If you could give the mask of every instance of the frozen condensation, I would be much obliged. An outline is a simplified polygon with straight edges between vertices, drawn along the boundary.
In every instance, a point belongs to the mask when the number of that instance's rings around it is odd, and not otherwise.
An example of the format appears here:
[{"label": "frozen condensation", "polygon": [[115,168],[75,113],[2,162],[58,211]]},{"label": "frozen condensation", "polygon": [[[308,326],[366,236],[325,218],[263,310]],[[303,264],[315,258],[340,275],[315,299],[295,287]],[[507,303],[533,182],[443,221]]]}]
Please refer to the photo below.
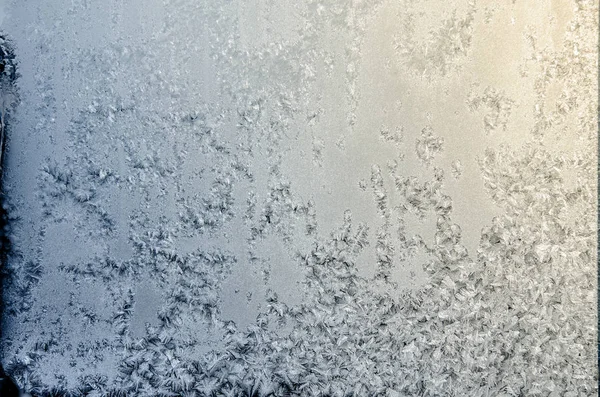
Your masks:
[{"label": "frozen condensation", "polygon": [[372,0],[234,1],[206,0],[13,0],[0,7],[0,25],[16,51],[18,104],[11,113],[3,186],[11,247],[5,266],[1,362],[21,388],[37,395],[62,390],[74,395],[105,396],[591,396],[597,394],[596,305],[597,70],[598,2],[585,0],[495,1]]}]

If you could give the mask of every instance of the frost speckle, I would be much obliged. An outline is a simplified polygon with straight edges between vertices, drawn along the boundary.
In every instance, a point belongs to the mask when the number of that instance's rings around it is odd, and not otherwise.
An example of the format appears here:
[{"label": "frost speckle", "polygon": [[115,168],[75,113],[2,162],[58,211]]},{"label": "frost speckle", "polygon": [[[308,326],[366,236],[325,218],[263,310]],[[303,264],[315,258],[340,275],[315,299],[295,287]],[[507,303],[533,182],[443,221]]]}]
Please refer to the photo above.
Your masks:
[{"label": "frost speckle", "polygon": [[488,110],[483,119],[484,129],[485,133],[490,133],[499,129],[506,131],[508,122],[512,111],[515,106],[514,100],[507,98],[505,94],[491,87],[487,87],[481,95],[476,95],[474,90],[472,91],[467,102],[469,108],[473,111],[480,109],[481,107],[485,107]]},{"label": "frost speckle", "polygon": [[422,129],[420,138],[416,140],[416,152],[418,157],[422,162],[428,166],[431,164],[435,157],[438,153],[442,152],[443,148],[444,138],[434,135],[433,130],[430,126],[428,126]]}]

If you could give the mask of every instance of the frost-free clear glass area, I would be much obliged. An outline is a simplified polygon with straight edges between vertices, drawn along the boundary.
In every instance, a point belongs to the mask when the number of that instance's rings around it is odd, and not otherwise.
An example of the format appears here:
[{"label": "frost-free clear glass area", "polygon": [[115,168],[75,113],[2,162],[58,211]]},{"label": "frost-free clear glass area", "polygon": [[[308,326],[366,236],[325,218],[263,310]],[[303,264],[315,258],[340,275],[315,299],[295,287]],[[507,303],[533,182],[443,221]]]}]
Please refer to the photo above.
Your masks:
[{"label": "frost-free clear glass area", "polygon": [[0,28],[14,50],[18,75],[11,91],[3,186],[10,251],[4,265],[1,363],[21,388],[35,395],[63,391],[79,396],[591,396],[597,393],[596,307],[597,295],[597,134],[598,2],[581,0],[504,1],[328,0],[277,1],[273,0],[12,0],[0,7]]}]

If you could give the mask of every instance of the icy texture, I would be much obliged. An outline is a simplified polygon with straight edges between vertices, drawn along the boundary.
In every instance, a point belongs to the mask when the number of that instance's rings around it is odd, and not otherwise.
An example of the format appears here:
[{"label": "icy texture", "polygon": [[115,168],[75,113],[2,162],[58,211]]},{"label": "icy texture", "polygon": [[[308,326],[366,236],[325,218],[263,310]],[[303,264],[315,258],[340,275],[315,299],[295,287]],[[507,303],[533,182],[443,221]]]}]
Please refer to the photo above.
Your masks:
[{"label": "icy texture", "polygon": [[532,2],[378,0],[344,1],[92,0],[14,1],[4,9],[3,28],[13,40],[20,73],[17,86],[20,102],[12,114],[4,185],[12,249],[5,267],[2,363],[23,389],[37,393],[62,390],[78,396],[243,396],[591,396],[597,394],[596,311],[597,62],[598,10],[596,1],[559,0]]}]

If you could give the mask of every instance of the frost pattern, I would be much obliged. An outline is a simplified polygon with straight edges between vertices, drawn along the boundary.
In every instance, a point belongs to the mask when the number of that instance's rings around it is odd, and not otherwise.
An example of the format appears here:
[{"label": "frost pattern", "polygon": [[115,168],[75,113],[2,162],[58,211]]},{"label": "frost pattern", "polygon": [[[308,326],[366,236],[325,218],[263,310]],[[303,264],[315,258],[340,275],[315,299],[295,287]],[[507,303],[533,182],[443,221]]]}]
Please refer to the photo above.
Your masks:
[{"label": "frost pattern", "polygon": [[[16,17],[6,27],[17,42],[21,104],[12,112],[5,186],[12,248],[6,266],[2,365],[21,387],[37,395],[164,396],[585,396],[597,394],[596,301],[596,212],[597,144],[597,3],[563,0],[565,11],[517,1],[479,8],[473,1],[449,2],[444,10],[430,0],[306,1],[284,4],[261,0],[241,2],[169,0],[82,2],[56,0],[52,5],[12,4]],[[570,16],[549,45],[538,33],[562,14]],[[499,57],[488,49],[504,41],[515,50]],[[480,237],[474,249],[465,247],[468,231]],[[478,208],[498,208],[498,216],[489,216]]]},{"label": "frost pattern", "polygon": [[439,26],[426,33],[426,37],[421,40],[415,39],[415,28],[424,21],[417,16],[427,15],[427,11],[407,12],[402,16],[403,25],[401,33],[397,33],[394,38],[394,46],[403,63],[409,66],[418,75],[445,75],[457,68],[462,57],[466,56],[470,47],[473,33],[474,9],[474,2],[469,2],[470,10],[464,15],[457,15],[456,10],[446,19],[441,22]]}]

